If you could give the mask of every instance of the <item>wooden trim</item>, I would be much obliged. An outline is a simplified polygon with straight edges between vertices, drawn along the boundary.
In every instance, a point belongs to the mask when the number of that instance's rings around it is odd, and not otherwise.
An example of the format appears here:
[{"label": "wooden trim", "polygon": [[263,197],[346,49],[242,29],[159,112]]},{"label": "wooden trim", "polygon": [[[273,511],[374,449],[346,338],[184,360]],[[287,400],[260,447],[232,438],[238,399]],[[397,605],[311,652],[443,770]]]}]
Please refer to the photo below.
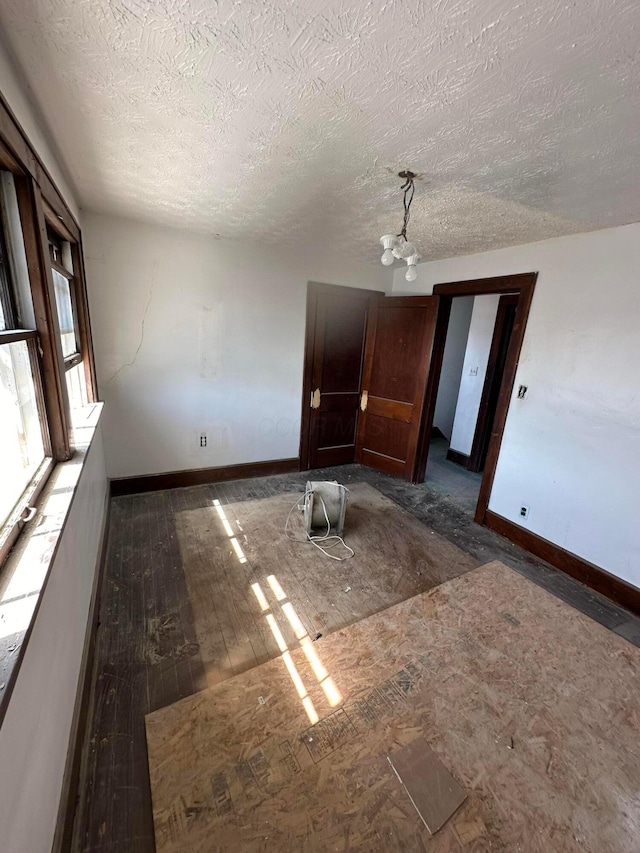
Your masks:
[{"label": "wooden trim", "polygon": [[45,218],[48,226],[64,240],[70,243],[78,242],[80,237],[79,230],[75,229],[71,230],[67,228],[63,220],[57,215],[52,207],[47,200],[43,198],[43,206]]},{"label": "wooden trim", "polygon": [[110,481],[111,496],[128,495],[160,490],[186,487],[242,479],[267,476],[278,474],[296,472],[300,470],[300,462],[298,458],[288,458],[227,466],[169,472],[157,474],[114,479]]},{"label": "wooden trim", "polygon": [[528,530],[491,511],[486,511],[484,522],[486,526],[543,560],[635,614],[640,616],[640,589],[615,576],[598,566],[564,549]]},{"label": "wooden trim", "polygon": [[0,92],[0,139],[10,159],[19,164],[22,174],[29,174],[33,176],[35,172],[35,153],[15,117],[4,97]]},{"label": "wooden trim", "polygon": [[[68,272],[64,267],[57,263],[50,256],[50,267],[53,273],[59,273],[67,282],[69,295],[71,306],[71,313],[73,324],[73,332],[75,348],[72,353],[63,357],[65,372],[78,364],[83,360],[82,346],[80,340],[80,325],[78,299],[78,283],[76,278],[73,274]],[[55,282],[54,285],[54,297],[57,299],[55,295]]]},{"label": "wooden trim", "polygon": [[490,348],[481,397],[471,449],[468,460],[468,470],[475,472],[483,471],[484,452],[490,439],[490,433],[495,412],[490,405],[497,375],[499,359],[509,310],[512,306],[517,309],[519,294],[506,294],[500,296]]},{"label": "wooden trim", "polygon": [[[433,293],[441,296],[441,302],[450,303],[455,296],[483,295],[495,293],[518,293],[517,309],[490,438],[486,461],[474,518],[477,523],[483,524],[487,510],[496,470],[503,432],[510,402],[528,317],[538,274],[534,272],[434,285]],[[440,377],[440,364],[434,364],[430,376],[430,384],[434,385],[436,395]],[[442,311],[442,323],[439,315],[438,322],[440,327],[444,326],[445,337],[448,318],[444,321],[444,305]],[[423,459],[426,467],[426,453]]]},{"label": "wooden trim", "polygon": [[21,175],[25,174],[25,171],[21,165],[20,161],[14,156],[10,150],[4,143],[2,139],[2,131],[0,128],[0,167],[17,175]]},{"label": "wooden trim", "polygon": [[[361,395],[368,394],[374,354],[374,345],[377,333],[378,313],[377,303],[372,302],[368,313],[364,344],[363,357],[361,372]],[[364,440],[366,432],[366,421],[367,417],[366,410],[361,408],[357,418],[356,431],[356,444],[354,461],[358,464],[369,464],[364,460],[367,452],[364,448]],[[402,474],[394,471],[393,476],[402,476]],[[391,473],[389,470],[385,469],[385,473]]]},{"label": "wooden trim", "polygon": [[307,285],[306,311],[303,381],[301,417],[301,430],[299,451],[300,465],[301,470],[309,470],[310,433],[311,420],[310,415],[310,403],[312,391],[313,365],[313,357],[315,349],[315,341],[317,306],[317,286],[310,282]]},{"label": "wooden trim", "polygon": [[0,312],[3,316],[5,328],[13,329],[22,325],[22,321],[16,299],[17,293],[12,285],[15,274],[15,256],[14,247],[10,245],[6,238],[8,231],[7,212],[4,198],[0,198],[0,255],[8,268],[0,273]]},{"label": "wooden trim", "polygon": [[342,286],[309,281],[307,285],[306,316],[303,380],[301,417],[301,427],[299,457],[300,461],[300,470],[309,470],[310,436],[311,419],[309,415],[311,395],[313,391],[313,359],[314,355],[318,296],[323,294],[347,296],[368,300],[372,298],[383,297],[384,293],[380,291]]},{"label": "wooden trim", "polygon": [[28,342],[31,371],[34,388],[43,445],[45,456],[49,458],[54,464],[51,432],[49,424],[43,380],[43,367],[37,335],[34,339]]},{"label": "wooden trim", "polygon": [[449,448],[446,454],[446,459],[465,468],[465,470],[468,466],[470,457],[468,455],[453,449]]},{"label": "wooden trim", "polygon": [[26,330],[11,329],[7,330],[0,330],[0,345],[20,342],[24,342],[35,339],[37,336],[37,332],[33,330]]},{"label": "wooden trim", "polygon": [[50,264],[52,268],[61,275],[68,281],[72,282],[74,278],[74,275],[61,265],[50,257]]},{"label": "wooden trim", "polygon": [[537,272],[526,275],[507,277],[511,279],[519,278],[521,282],[517,307],[497,404],[491,432],[478,501],[474,518],[477,523],[484,523],[493,484],[506,421],[513,390],[518,365],[537,277]]},{"label": "wooden trim", "polygon": [[52,455],[57,462],[71,458],[70,429],[68,395],[64,374],[64,366],[46,230],[40,193],[31,177],[16,177],[15,182],[34,309],[42,356],[46,405],[52,445]]},{"label": "wooden trim", "polygon": [[92,342],[92,334],[82,244],[81,238],[78,242],[71,244],[72,259],[74,270],[74,292],[76,301],[79,343],[83,358],[88,402],[97,402],[99,398],[94,352]]},{"label": "wooden trim", "polygon": [[[43,196],[53,212],[55,217],[75,239],[79,240],[80,232],[79,226],[73,214],[58,189],[38,154],[32,146],[26,134],[14,114],[4,96],[0,92],[0,141],[4,146],[11,159],[20,167],[20,173],[30,175],[38,185]],[[9,165],[10,171],[17,173],[15,169]]]},{"label": "wooden trim", "polygon": [[[434,417],[437,392],[437,388],[433,388],[430,381],[433,365],[433,372],[439,375],[441,370],[444,351],[445,337],[441,337],[438,320],[440,316],[440,298],[436,296],[425,297],[424,307],[430,308],[435,303],[432,319],[426,321],[432,327],[429,333],[430,343],[427,350],[423,355],[418,367],[417,394],[414,400],[415,410],[419,412],[417,417],[410,427],[410,445],[415,447],[412,464],[405,474],[406,478],[413,483],[422,482],[424,478],[424,467],[422,461],[422,451],[426,436],[430,435]],[[422,303],[415,302],[416,297],[410,297],[414,306],[418,306]]]},{"label": "wooden trim", "polygon": [[80,352],[76,352],[64,358],[64,368],[66,372],[79,364],[83,362],[83,357]]},{"label": "wooden trim", "polygon": [[414,471],[411,482],[418,483],[424,482],[425,478],[429,447],[433,431],[433,425],[447,333],[452,301],[451,299],[440,298],[438,304],[433,343],[429,365],[424,404],[421,421]]},{"label": "wooden trim", "polygon": [[100,610],[105,571],[110,515],[110,497],[106,494],[106,510],[104,514],[88,617],[69,740],[52,853],[71,850],[74,820],[79,799],[78,792],[92,688]]},{"label": "wooden trim", "polygon": [[42,193],[43,200],[46,201],[53,211],[57,220],[60,224],[59,229],[63,228],[70,233],[75,241],[79,240],[80,234],[80,228],[75,218],[58,190],[49,173],[40,160],[36,161],[36,169],[34,177]]},{"label": "wooden trim", "polygon": [[501,293],[518,293],[525,287],[534,285],[537,278],[537,272],[501,276],[468,280],[449,283],[437,284],[433,287],[433,294],[444,296],[458,296],[483,295]]}]

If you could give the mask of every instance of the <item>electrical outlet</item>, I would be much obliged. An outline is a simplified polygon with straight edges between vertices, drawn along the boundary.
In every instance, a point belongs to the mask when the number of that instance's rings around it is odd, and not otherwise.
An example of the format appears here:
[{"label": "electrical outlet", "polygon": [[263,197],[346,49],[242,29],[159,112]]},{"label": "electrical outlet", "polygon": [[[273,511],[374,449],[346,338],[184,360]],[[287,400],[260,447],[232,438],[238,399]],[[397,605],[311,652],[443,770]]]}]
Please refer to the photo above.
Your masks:
[{"label": "electrical outlet", "polygon": [[207,437],[206,433],[200,433],[199,438],[199,446],[202,450],[203,449],[207,447]]},{"label": "electrical outlet", "polygon": [[528,386],[522,385],[520,385],[518,391],[518,399],[524,399],[526,395],[528,388]]},{"label": "electrical outlet", "polygon": [[521,505],[520,510],[520,516],[523,518],[527,518],[529,513],[529,507],[526,505]]},{"label": "electrical outlet", "polygon": [[472,376],[477,376],[478,374],[478,366],[474,366],[476,367],[471,367],[469,373]]}]

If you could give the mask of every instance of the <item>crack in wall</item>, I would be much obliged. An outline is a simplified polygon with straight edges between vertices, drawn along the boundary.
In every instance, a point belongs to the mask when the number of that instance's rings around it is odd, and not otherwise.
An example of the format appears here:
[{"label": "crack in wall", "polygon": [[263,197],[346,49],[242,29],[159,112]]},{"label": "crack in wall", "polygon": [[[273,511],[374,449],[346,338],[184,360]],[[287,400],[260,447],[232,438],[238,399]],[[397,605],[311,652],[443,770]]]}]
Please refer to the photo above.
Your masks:
[{"label": "crack in wall", "polygon": [[131,360],[123,364],[108,378],[104,381],[104,385],[111,383],[125,368],[132,367],[137,359],[143,345],[145,333],[145,326],[148,312],[151,302],[156,282],[157,268],[157,262],[153,261],[150,287],[142,317],[140,339],[136,349]]}]

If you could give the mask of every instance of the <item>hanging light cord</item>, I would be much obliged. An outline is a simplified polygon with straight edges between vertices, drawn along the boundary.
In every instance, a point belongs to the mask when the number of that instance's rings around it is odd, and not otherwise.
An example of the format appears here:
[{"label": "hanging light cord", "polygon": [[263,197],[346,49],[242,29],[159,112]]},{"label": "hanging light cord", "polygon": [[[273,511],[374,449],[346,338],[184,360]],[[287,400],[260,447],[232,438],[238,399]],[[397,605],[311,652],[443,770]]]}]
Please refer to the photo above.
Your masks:
[{"label": "hanging light cord", "polygon": [[401,188],[404,192],[403,202],[404,212],[403,226],[401,231],[397,236],[402,236],[406,242],[407,238],[406,233],[410,218],[410,209],[415,191],[414,176],[409,175]]}]

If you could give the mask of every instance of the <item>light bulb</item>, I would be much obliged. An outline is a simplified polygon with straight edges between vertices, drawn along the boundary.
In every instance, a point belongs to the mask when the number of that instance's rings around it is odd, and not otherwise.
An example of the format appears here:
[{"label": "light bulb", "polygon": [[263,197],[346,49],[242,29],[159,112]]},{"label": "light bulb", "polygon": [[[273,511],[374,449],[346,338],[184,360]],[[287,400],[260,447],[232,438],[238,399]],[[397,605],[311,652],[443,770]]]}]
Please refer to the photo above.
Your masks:
[{"label": "light bulb", "polygon": [[385,266],[390,266],[394,261],[394,256],[393,252],[391,248],[386,248],[381,257],[381,263]]},{"label": "light bulb", "polygon": [[417,271],[415,265],[410,265],[407,269],[405,275],[405,279],[410,282],[416,281],[417,275]]}]

